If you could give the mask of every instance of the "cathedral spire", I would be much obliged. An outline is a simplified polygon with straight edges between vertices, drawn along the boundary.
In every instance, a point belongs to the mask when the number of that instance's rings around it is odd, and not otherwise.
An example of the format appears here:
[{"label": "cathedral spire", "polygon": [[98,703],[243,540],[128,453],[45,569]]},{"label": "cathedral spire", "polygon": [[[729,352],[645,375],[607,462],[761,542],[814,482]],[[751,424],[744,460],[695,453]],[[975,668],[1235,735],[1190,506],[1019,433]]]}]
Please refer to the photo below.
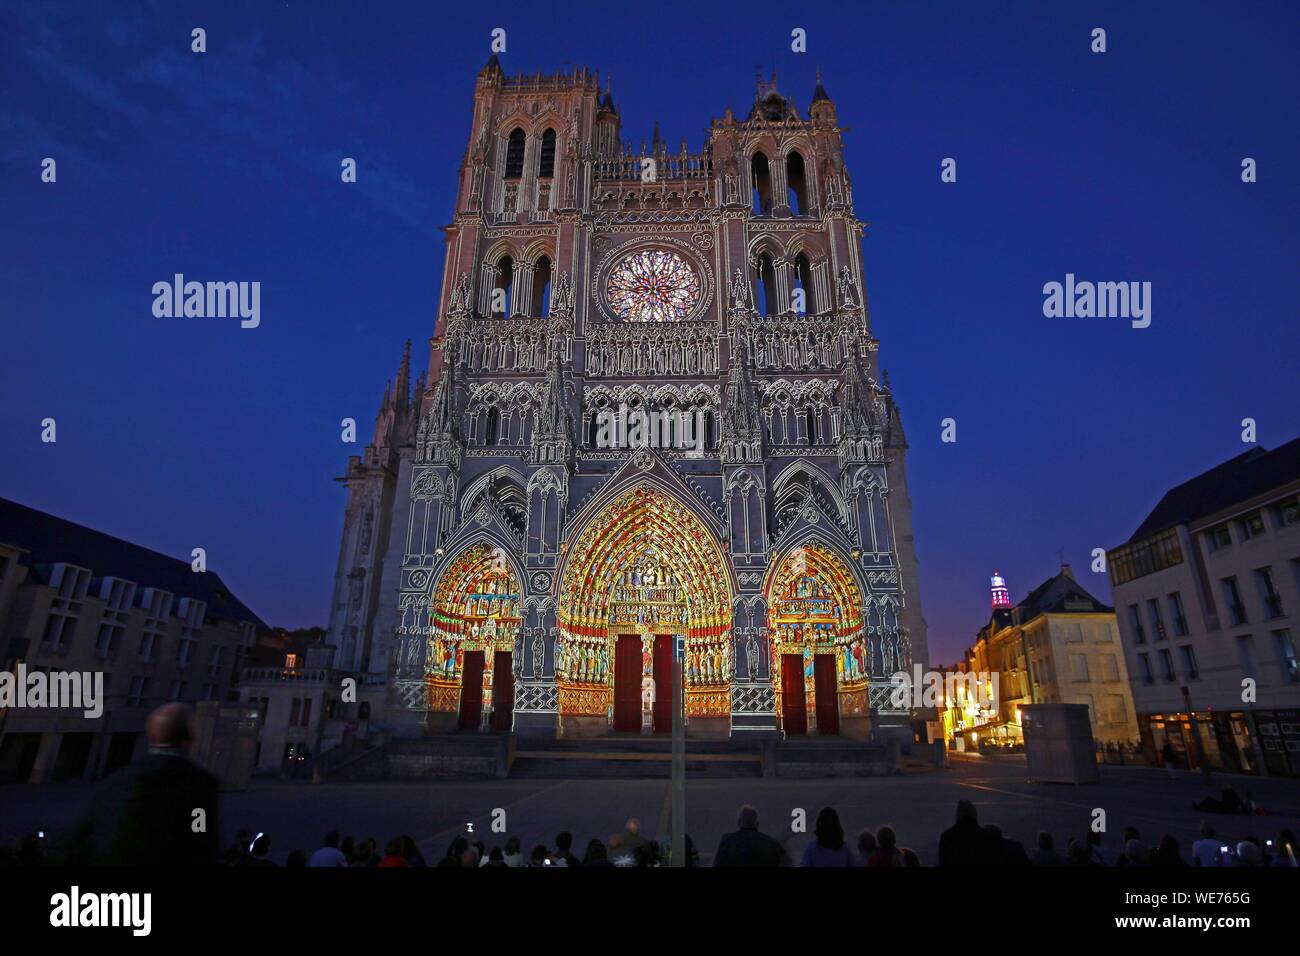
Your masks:
[{"label": "cathedral spire", "polygon": [[573,446],[573,436],[570,416],[566,400],[566,386],[561,365],[559,344],[553,340],[549,345],[544,389],[531,444],[532,460],[537,463],[559,463],[567,461]]},{"label": "cathedral spire", "polygon": [[761,461],[762,430],[759,422],[758,405],[750,371],[750,361],[747,344],[747,334],[742,328],[735,332],[736,345],[731,358],[722,412],[720,453],[723,461],[728,463],[755,462]]},{"label": "cathedral spire", "polygon": [[410,395],[410,365],[411,341],[407,338],[397,374],[394,390],[395,399],[398,400],[399,407],[404,408],[409,403]]}]

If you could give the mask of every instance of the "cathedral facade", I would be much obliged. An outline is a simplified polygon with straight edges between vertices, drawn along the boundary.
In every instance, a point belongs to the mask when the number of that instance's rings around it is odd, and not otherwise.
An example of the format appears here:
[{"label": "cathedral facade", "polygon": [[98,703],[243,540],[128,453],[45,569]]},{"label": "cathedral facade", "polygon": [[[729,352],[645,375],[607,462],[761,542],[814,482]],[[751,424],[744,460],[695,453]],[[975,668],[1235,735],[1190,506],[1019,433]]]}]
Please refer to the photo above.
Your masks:
[{"label": "cathedral facade", "polygon": [[477,77],[469,142],[463,163],[427,371],[411,382],[409,345],[382,405],[371,444],[348,464],[346,513],[329,626],[337,667],[357,674],[374,716],[398,734],[493,731],[536,737],[666,732],[671,723],[671,663],[682,660],[688,735],[741,738],[829,734],[870,740],[910,732],[911,713],[890,704],[890,675],[927,662],[905,471],[906,441],[870,325],[857,221],[834,105],[819,80],[806,112],[761,79],[749,114],[716,117],[700,153],[654,139],[637,150],[624,143],[613,97],[593,72],[507,77],[494,57]]}]

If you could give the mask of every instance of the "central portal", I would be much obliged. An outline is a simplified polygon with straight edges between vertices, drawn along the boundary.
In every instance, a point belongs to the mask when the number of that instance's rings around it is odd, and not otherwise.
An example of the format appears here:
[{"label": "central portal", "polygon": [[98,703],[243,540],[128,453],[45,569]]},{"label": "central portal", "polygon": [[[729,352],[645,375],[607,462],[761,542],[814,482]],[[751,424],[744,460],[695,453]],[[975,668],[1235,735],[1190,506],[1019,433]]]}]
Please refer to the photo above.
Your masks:
[{"label": "central portal", "polygon": [[672,677],[675,643],[680,640],[688,725],[694,735],[727,736],[730,731],[732,657],[731,638],[732,573],[718,543],[722,529],[711,529],[700,515],[660,488],[644,484],[627,491],[590,516],[575,537],[562,572],[557,615],[556,669],[561,736],[583,736],[607,733],[669,733],[672,722]]}]

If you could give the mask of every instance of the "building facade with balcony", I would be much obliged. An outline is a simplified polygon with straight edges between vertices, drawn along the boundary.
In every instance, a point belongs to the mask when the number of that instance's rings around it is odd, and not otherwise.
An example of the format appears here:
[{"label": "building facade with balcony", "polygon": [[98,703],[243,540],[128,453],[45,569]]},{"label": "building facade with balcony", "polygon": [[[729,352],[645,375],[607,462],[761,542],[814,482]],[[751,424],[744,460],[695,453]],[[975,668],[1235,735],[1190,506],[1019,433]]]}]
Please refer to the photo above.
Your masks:
[{"label": "building facade with balcony", "polygon": [[0,498],[0,669],[10,674],[57,673],[103,674],[104,702],[101,716],[88,718],[82,710],[0,705],[0,781],[40,783],[60,779],[95,779],[131,761],[145,749],[144,721],[151,710],[164,702],[230,701],[237,673],[263,622],[230,592],[217,573],[193,571],[190,563]]},{"label": "building facade with balcony", "polygon": [[1198,766],[1203,758],[1213,767],[1237,772],[1300,776],[1300,663],[1297,658],[1297,610],[1300,606],[1300,442],[1298,438],[1272,451],[1256,447],[1168,491],[1127,543],[1109,551],[1108,566],[1144,748],[1152,761],[1159,759],[1168,741],[1180,766]]}]

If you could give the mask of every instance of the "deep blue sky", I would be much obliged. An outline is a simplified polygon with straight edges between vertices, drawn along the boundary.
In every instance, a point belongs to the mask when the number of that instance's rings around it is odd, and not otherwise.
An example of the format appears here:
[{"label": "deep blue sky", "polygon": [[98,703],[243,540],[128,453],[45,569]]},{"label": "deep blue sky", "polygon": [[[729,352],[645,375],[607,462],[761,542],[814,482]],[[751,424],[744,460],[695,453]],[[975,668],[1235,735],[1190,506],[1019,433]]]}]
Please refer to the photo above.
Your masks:
[{"label": "deep blue sky", "polygon": [[[905,419],[925,614],[936,661],[954,661],[987,614],[989,573],[1000,568],[1017,598],[1056,570],[1060,549],[1086,586],[1108,599],[1104,578],[1087,573],[1089,549],[1123,542],[1166,488],[1240,451],[1239,420],[1254,416],[1269,448],[1300,434],[1295,324],[1300,181],[1296,4],[1158,3],[595,4],[587,6],[413,3],[0,4],[0,382],[0,494],[179,556],[203,545],[213,568],[266,620],[291,626],[325,622],[342,514],[340,418],[354,416],[367,431],[408,336],[422,366],[443,264],[440,227],[450,220],[474,81],[495,26],[508,29],[507,71],[587,66],[611,72],[627,140],[647,138],[657,118],[667,138],[700,148],[709,118],[752,102],[755,64],[777,69],[780,88],[806,109],[818,66],[845,126],[858,215],[871,224],[865,250],[874,327]],[[262,282],[262,328],[242,331],[235,322],[153,318],[151,285],[172,275]],[[1153,326],[1141,332],[1118,320],[1043,318],[1041,286],[1071,271],[1085,279],[1153,282]],[[339,183],[340,157],[359,159],[359,184]],[[189,53],[191,27],[208,29],[208,53]],[[38,181],[42,157],[58,159],[58,184]],[[940,184],[939,161],[958,159],[958,184]],[[58,444],[39,442],[41,418],[58,419]],[[1109,53],[1088,51],[1093,26],[1107,28]],[[958,443],[939,443],[939,421],[957,418]],[[1242,157],[1258,159],[1259,183],[1240,182]],[[808,30],[809,53],[789,52],[793,27]]]}]

